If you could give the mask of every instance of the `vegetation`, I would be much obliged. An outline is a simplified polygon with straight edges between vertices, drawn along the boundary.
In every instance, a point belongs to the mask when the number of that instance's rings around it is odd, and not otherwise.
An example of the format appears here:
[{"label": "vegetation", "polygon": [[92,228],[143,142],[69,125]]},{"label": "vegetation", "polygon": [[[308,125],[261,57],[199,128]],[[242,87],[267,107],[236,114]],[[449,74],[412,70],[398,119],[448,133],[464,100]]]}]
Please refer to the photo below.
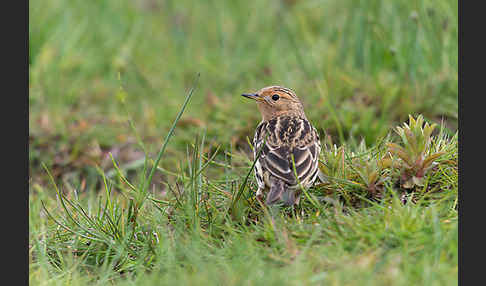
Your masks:
[{"label": "vegetation", "polygon": [[[457,140],[457,3],[450,1],[218,1],[68,1],[50,0],[29,2],[29,158],[29,281],[34,285],[106,285],[215,284],[232,285],[275,284],[306,285],[457,285],[458,225]],[[304,103],[307,115],[320,132],[323,146],[320,168],[326,179],[305,192],[296,208],[267,208],[256,201],[249,141],[260,118],[253,106],[238,95],[275,83],[294,89]]]}]

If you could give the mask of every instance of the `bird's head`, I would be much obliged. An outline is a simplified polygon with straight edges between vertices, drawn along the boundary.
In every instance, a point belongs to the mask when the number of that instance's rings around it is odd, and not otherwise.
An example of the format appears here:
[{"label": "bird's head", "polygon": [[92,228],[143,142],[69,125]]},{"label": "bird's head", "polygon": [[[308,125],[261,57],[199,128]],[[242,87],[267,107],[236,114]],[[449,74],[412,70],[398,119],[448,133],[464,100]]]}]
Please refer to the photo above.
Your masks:
[{"label": "bird's head", "polygon": [[270,86],[261,89],[255,93],[242,94],[242,96],[255,100],[265,122],[279,116],[290,115],[306,118],[304,112],[302,104],[294,92],[290,89],[279,86]]}]

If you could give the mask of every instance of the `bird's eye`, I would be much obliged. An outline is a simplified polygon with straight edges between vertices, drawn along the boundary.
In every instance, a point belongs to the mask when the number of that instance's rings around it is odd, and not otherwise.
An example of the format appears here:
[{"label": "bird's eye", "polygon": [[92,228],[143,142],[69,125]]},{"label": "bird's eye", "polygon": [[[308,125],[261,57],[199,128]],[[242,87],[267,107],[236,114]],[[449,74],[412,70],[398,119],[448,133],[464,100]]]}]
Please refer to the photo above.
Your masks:
[{"label": "bird's eye", "polygon": [[272,98],[275,102],[276,101],[279,99],[279,95],[278,94],[274,94],[273,96],[272,94]]}]

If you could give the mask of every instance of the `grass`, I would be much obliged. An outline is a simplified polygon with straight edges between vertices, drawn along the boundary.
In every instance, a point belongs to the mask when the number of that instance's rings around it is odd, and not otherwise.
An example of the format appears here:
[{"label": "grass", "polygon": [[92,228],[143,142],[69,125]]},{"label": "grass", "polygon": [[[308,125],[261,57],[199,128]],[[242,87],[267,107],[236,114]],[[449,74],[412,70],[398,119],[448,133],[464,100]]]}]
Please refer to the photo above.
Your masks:
[{"label": "grass", "polygon": [[[104,285],[199,284],[382,285],[457,285],[457,191],[457,4],[452,1],[336,1],[258,1],[251,4],[239,1],[190,2],[186,1],[31,1],[29,4],[29,108],[29,281],[34,285]],[[307,114],[322,135],[321,169],[328,180],[308,190],[296,208],[268,209],[257,203],[248,141],[260,117],[239,95],[272,84],[280,84],[294,89],[303,100]]]}]

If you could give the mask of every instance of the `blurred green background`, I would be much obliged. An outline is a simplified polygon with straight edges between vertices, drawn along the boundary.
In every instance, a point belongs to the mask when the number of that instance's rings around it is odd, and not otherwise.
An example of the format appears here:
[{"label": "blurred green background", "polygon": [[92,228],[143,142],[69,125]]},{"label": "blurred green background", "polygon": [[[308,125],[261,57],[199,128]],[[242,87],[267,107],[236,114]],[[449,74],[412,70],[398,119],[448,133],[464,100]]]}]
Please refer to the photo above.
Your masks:
[{"label": "blurred green background", "polygon": [[406,120],[409,114],[422,114],[430,122],[443,122],[452,134],[457,129],[458,71],[458,20],[457,1],[350,1],[306,1],[292,0],[270,1],[189,1],[149,0],[117,1],[46,0],[29,2],[29,147],[31,184],[44,184],[41,163],[45,163],[56,178],[72,178],[76,184],[86,177],[88,185],[100,178],[92,166],[113,167],[106,157],[110,151],[121,164],[131,162],[143,155],[136,136],[152,155],[158,150],[198,73],[200,77],[195,93],[176,130],[161,165],[170,170],[177,170],[179,162],[185,158],[186,146],[194,141],[195,136],[205,134],[205,140],[212,146],[220,145],[229,150],[248,150],[247,137],[252,138],[254,128],[261,119],[254,105],[241,97],[241,93],[253,91],[269,85],[281,85],[293,89],[304,103],[307,115],[322,135],[329,136],[334,143],[356,145],[363,137],[369,146],[390,132],[390,128]]}]

